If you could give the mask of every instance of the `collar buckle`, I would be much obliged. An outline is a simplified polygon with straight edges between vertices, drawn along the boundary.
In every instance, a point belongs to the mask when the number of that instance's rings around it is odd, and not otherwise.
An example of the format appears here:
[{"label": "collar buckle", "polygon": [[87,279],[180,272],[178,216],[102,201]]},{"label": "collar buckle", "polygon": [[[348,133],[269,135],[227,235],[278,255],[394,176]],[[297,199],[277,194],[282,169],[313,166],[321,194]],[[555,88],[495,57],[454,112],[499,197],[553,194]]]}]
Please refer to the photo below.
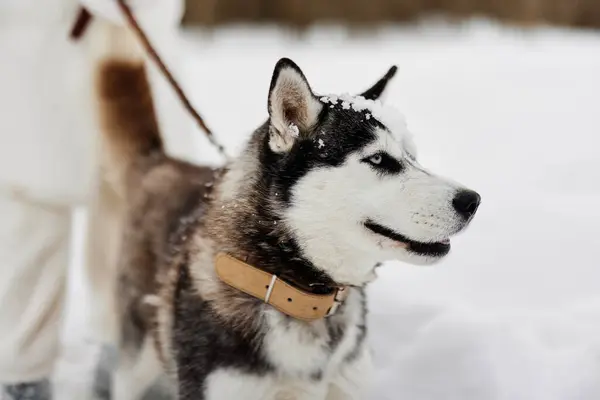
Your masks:
[{"label": "collar buckle", "polygon": [[266,295],[265,293],[264,303],[270,304],[269,303],[269,301],[274,287],[277,280],[277,275],[273,274],[271,278],[270,284],[268,285]]},{"label": "collar buckle", "polygon": [[334,297],[334,302],[333,304],[325,316],[328,317],[334,315],[345,300],[348,294],[348,290],[347,287],[346,287],[341,286],[336,288],[336,291]]}]

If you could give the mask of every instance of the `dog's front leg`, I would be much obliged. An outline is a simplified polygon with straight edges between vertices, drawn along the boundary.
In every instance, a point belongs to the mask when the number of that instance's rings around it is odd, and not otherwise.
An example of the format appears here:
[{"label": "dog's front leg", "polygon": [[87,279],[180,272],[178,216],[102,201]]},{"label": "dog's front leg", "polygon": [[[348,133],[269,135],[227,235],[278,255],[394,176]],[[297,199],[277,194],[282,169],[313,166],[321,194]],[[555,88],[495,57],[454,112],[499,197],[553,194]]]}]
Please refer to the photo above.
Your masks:
[{"label": "dog's front leg", "polygon": [[367,386],[371,379],[372,368],[371,357],[370,353],[367,347],[363,345],[363,348],[357,357],[350,361],[346,361],[340,368],[338,372],[333,378],[330,384],[326,400],[361,400],[366,398]]},{"label": "dog's front leg", "polygon": [[[233,369],[221,369],[214,372],[209,375],[204,386],[205,390],[203,399],[208,400],[240,399],[247,400],[321,400],[325,398],[328,388],[323,382],[317,382],[302,380],[281,380],[269,375],[263,376],[251,374],[243,373]],[[183,396],[182,400],[192,400],[192,398]]]},{"label": "dog's front leg", "polygon": [[[238,370],[229,368],[222,368],[214,371],[208,375],[204,384],[204,400],[211,400],[237,399],[252,400],[259,400],[270,399],[273,391],[274,381],[270,376],[262,376],[244,373]],[[184,394],[180,400],[193,400]],[[179,386],[184,387],[189,386],[182,382]]]},{"label": "dog's front leg", "polygon": [[116,370],[113,375],[113,392],[111,398],[113,400],[141,400],[148,389],[158,380],[162,373],[162,369],[159,361],[151,338],[147,337],[144,341],[142,347],[134,354],[130,354],[121,349],[119,356],[119,362]]}]

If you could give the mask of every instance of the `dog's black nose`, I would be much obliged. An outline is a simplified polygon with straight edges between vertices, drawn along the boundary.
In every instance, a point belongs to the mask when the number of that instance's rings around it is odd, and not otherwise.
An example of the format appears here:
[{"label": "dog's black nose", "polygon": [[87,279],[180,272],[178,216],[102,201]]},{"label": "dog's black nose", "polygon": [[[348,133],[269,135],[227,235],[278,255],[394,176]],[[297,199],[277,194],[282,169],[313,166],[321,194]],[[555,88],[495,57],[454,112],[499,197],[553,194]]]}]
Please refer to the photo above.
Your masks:
[{"label": "dog's black nose", "polygon": [[480,195],[476,192],[469,190],[460,190],[455,196],[452,202],[454,209],[462,216],[466,219],[470,219],[474,215],[478,208],[480,204],[481,199]]}]

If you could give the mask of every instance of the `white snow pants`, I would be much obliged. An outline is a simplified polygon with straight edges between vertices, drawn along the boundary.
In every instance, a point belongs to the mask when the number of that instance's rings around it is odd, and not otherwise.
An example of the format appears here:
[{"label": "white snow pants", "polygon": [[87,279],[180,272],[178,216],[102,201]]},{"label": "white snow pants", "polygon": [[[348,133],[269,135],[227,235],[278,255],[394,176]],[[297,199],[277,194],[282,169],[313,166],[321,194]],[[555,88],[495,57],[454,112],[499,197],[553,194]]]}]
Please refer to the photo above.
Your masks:
[{"label": "white snow pants", "polygon": [[39,202],[26,198],[21,193],[2,190],[0,196],[0,383],[26,382],[48,377],[53,369],[53,364],[59,349],[59,331],[65,295],[71,226],[71,208]]},{"label": "white snow pants", "polygon": [[[46,199],[40,195],[34,199],[17,186],[0,185],[0,384],[34,381],[51,376],[60,348],[60,339],[68,270],[72,212],[75,206],[86,205],[89,213],[85,268],[89,288],[92,309],[88,320],[83,322],[86,332],[94,333],[97,340],[108,343],[114,340],[116,329],[115,287],[116,261],[120,236],[119,223],[123,202],[101,175],[101,167],[97,165],[95,178],[85,203]],[[179,104],[167,83],[154,67],[150,66],[149,75],[152,87],[156,92],[157,115],[164,135],[167,153],[191,161],[197,161],[195,137],[190,118]],[[174,65],[178,63],[171,57],[167,57]],[[78,132],[83,135],[96,134],[91,132]],[[14,170],[20,167],[8,165]]]}]

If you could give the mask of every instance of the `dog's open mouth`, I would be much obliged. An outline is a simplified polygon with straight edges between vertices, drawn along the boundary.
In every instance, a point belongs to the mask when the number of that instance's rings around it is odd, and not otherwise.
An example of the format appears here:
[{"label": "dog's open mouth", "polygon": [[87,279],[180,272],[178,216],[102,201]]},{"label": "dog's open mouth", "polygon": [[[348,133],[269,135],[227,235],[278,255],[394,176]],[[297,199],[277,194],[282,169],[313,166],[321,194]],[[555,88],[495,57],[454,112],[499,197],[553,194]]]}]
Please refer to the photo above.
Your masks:
[{"label": "dog's open mouth", "polygon": [[437,242],[421,242],[412,240],[396,232],[391,229],[376,223],[368,219],[364,224],[365,227],[374,233],[385,237],[405,246],[410,252],[421,255],[437,257],[445,256],[450,250],[451,245],[449,239]]}]

